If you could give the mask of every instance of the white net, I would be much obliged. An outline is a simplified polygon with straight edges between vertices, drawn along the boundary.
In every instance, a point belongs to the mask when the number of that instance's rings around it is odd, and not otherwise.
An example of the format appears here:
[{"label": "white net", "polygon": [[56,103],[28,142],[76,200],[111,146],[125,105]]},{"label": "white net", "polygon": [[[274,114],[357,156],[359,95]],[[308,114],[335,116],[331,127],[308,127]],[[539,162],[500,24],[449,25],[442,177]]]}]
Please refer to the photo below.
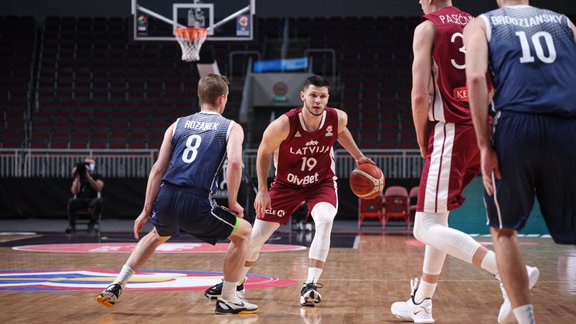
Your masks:
[{"label": "white net", "polygon": [[183,27],[181,28],[177,28],[174,30],[174,34],[182,50],[182,60],[188,62],[197,61],[201,58],[199,54],[202,45],[206,39],[208,32],[206,28],[195,28],[189,27],[187,28]]}]

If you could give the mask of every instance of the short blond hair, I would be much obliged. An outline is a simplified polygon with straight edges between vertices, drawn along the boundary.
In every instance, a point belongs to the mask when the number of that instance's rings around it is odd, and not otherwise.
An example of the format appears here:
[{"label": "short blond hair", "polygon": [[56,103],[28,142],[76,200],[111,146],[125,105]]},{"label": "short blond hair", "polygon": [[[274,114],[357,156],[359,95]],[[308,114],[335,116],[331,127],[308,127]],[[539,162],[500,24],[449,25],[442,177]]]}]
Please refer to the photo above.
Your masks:
[{"label": "short blond hair", "polygon": [[229,82],[227,77],[217,74],[212,73],[207,75],[200,79],[198,86],[198,97],[201,105],[204,103],[212,105],[216,105],[218,97],[228,94],[229,88],[228,89]]}]

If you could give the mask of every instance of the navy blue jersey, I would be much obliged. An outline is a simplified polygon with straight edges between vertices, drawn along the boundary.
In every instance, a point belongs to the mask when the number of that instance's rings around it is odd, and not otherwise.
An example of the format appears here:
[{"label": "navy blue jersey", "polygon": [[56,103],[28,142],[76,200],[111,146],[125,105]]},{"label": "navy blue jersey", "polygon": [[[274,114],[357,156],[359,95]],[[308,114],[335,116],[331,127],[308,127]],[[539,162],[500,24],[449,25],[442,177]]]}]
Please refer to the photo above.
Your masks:
[{"label": "navy blue jersey", "polygon": [[176,122],[172,139],[172,150],[170,165],[162,180],[176,186],[201,189],[214,192],[216,187],[215,181],[218,171],[221,167],[226,155],[227,140],[234,122],[216,113],[201,112],[179,118]]},{"label": "navy blue jersey", "polygon": [[480,16],[486,22],[489,45],[490,67],[494,77],[495,96],[494,101],[495,109],[538,114],[552,114],[566,116],[576,116],[576,100],[573,99],[576,82],[576,44],[566,16],[552,11],[524,5],[496,9]]}]

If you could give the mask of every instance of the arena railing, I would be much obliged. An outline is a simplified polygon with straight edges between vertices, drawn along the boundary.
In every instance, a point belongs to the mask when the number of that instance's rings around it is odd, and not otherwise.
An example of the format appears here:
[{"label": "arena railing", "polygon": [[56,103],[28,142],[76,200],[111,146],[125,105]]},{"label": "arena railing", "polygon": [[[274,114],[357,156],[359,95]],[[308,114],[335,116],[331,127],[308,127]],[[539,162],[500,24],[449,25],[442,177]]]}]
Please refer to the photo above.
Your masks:
[{"label": "arena railing", "polygon": [[[106,177],[147,177],[152,166],[157,158],[158,150],[154,149],[5,149],[0,149],[0,177],[71,177],[71,171],[75,164],[82,161],[89,156],[95,158],[97,172]],[[364,154],[372,159],[382,170],[387,178],[419,178],[424,162],[418,150],[410,149],[374,149],[372,150],[363,150]],[[354,160],[343,148],[334,151],[336,174],[339,178],[348,178],[356,165]],[[246,149],[244,153],[245,172],[251,177],[256,178],[256,149]],[[275,171],[271,168],[268,176],[273,177]]]}]

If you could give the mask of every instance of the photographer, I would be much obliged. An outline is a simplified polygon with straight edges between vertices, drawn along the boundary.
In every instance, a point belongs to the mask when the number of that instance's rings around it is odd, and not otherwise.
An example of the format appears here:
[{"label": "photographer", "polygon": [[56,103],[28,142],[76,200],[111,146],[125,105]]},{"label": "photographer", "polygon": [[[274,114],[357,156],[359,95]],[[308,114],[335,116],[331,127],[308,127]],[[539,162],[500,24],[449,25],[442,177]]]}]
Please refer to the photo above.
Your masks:
[{"label": "photographer", "polygon": [[97,220],[98,216],[101,212],[103,207],[103,201],[100,194],[104,186],[104,182],[99,174],[94,173],[95,167],[95,161],[87,157],[84,161],[76,164],[72,171],[74,177],[71,188],[71,192],[75,196],[68,201],[67,209],[67,213],[69,225],[65,233],[72,233],[76,231],[76,224],[77,212],[83,209],[90,208],[92,212],[88,229],[92,231]]}]

